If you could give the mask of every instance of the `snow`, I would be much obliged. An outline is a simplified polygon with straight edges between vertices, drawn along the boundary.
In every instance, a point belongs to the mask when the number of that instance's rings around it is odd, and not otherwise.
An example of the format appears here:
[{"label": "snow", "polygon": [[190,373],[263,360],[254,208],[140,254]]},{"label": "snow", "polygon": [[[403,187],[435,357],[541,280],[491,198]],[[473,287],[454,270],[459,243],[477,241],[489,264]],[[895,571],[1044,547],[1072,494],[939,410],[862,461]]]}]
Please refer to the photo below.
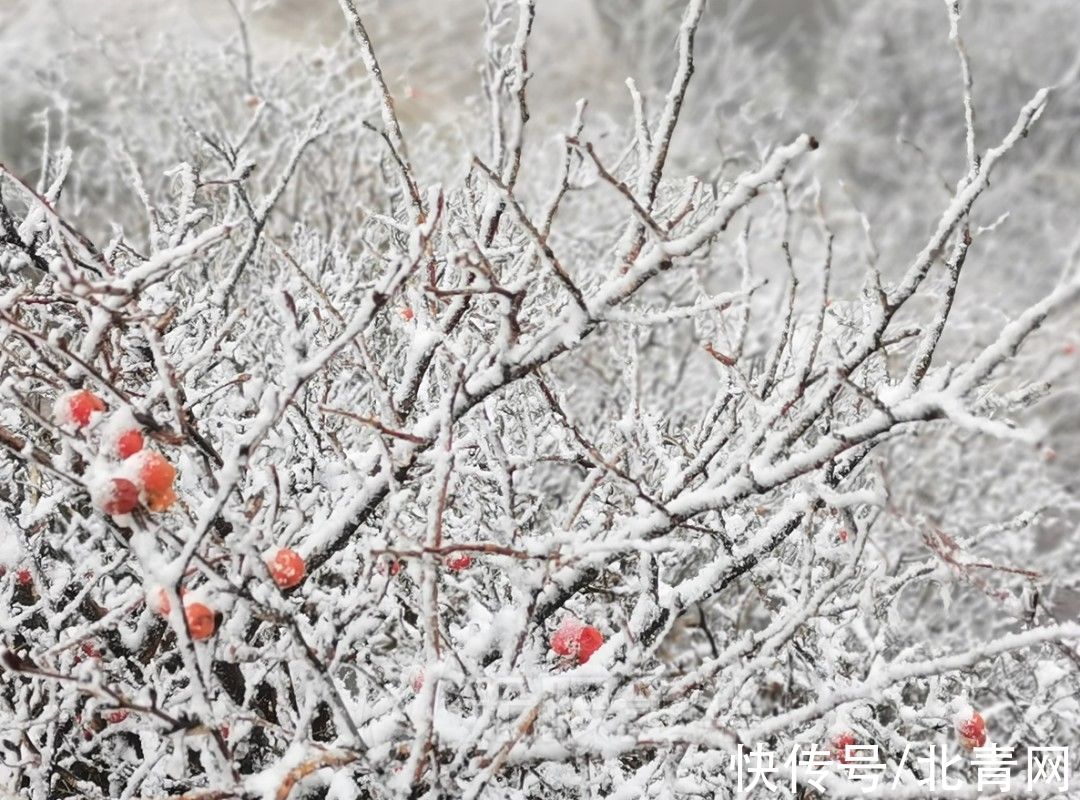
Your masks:
[{"label": "snow", "polygon": [[[1067,0],[1014,14],[1013,0],[957,18],[957,10],[868,0],[826,19],[831,45],[817,48],[811,24],[772,60],[749,42],[779,1],[709,9],[702,0],[491,1],[452,36],[458,4],[329,5],[338,35],[277,64],[261,45],[265,23],[290,4],[235,3],[226,39],[188,52],[166,36],[151,56],[117,35],[44,39],[47,98],[32,164],[0,167],[0,783],[35,799],[66,790],[62,777],[74,762],[89,776],[79,791],[128,796],[730,796],[735,743],[762,741],[779,752],[851,730],[895,753],[937,738],[958,749],[956,726],[977,711],[1020,747],[1080,735],[1075,617],[1076,202],[1067,123],[1076,104],[1024,56],[1072,59],[1044,31],[1080,22]],[[119,476],[137,481],[148,450],[177,467],[177,503],[112,518],[101,509]],[[553,76],[582,72],[568,35],[545,50],[545,26],[589,32],[611,94],[574,104],[576,83],[538,91]],[[450,98],[450,60],[428,84],[408,53],[467,56],[473,99]],[[280,592],[264,565],[283,546],[306,564],[305,581]],[[64,401],[72,385],[93,388],[109,410],[80,429]],[[191,641],[184,608],[200,601],[219,616],[212,637]],[[120,462],[117,439],[138,429],[145,453]],[[576,635],[594,628],[604,638],[584,665]],[[1035,79],[1049,85],[1016,112],[1013,97]],[[914,773],[878,796],[917,796]],[[454,123],[426,126],[423,108],[437,104]],[[965,93],[965,46],[973,49],[974,93]],[[413,41],[388,22],[411,10]],[[95,714],[119,708],[124,722],[98,727]],[[837,772],[829,795],[857,793]],[[884,18],[896,53],[879,51]]]}]

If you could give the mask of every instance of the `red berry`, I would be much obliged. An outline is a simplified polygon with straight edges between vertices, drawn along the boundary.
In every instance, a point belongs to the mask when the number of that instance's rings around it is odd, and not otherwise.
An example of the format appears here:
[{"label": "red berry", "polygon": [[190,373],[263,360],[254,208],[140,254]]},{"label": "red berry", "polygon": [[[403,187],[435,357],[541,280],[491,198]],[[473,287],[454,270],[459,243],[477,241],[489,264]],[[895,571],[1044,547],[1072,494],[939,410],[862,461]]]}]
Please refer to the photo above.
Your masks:
[{"label": "red berry", "polygon": [[161,455],[153,451],[147,451],[141,458],[139,466],[139,477],[145,490],[149,492],[160,492],[171,488],[176,474],[175,468]]},{"label": "red berry", "polygon": [[575,658],[580,663],[584,664],[603,644],[604,638],[601,632],[593,626],[587,626],[575,619],[568,619],[557,629],[551,640],[551,649],[559,655]]},{"label": "red berry", "polygon": [[[171,605],[167,591],[164,587],[159,587],[150,600],[148,600],[148,604],[152,610],[161,615],[167,617],[171,612]],[[180,588],[180,595],[182,599],[187,593],[186,588]]]},{"label": "red berry", "polygon": [[425,679],[425,670],[421,667],[416,669],[411,684],[414,693],[420,693],[423,687]]},{"label": "red berry", "polygon": [[838,532],[838,540],[843,543],[845,543],[848,541],[849,535],[848,531],[845,529],[840,529]]},{"label": "red berry", "polygon": [[414,318],[414,314],[413,310],[409,307],[405,307],[401,312],[402,318],[406,321],[410,321]]},{"label": "red berry", "polygon": [[840,734],[833,738],[831,745],[831,753],[833,760],[843,764],[849,763],[849,748],[857,745],[857,741],[853,733],[849,731]]},{"label": "red berry", "polygon": [[144,443],[144,439],[142,433],[138,430],[133,429],[126,431],[119,436],[116,441],[116,450],[117,454],[120,459],[125,459],[142,450]]},{"label": "red berry", "polygon": [[153,511],[163,511],[169,508],[177,499],[172,485],[176,475],[176,470],[164,457],[154,451],[144,451],[140,457],[139,468],[139,479],[146,494],[146,502],[149,509]]},{"label": "red berry", "polygon": [[70,393],[64,399],[61,408],[61,423],[73,422],[79,427],[84,427],[89,424],[91,417],[94,412],[104,411],[106,407],[102,399],[92,392],[84,389]]},{"label": "red berry", "polygon": [[117,724],[123,722],[128,716],[128,710],[119,709],[107,713],[104,718],[111,724]]},{"label": "red berry", "polygon": [[158,512],[164,511],[171,507],[177,500],[177,495],[171,487],[165,490],[154,492],[147,492],[147,506],[151,511]]},{"label": "red berry", "polygon": [[102,507],[105,512],[113,516],[131,513],[139,504],[139,489],[130,481],[123,478],[113,478],[110,483],[102,500]]},{"label": "red berry", "polygon": [[214,633],[216,625],[214,612],[205,604],[197,602],[193,602],[185,606],[185,616],[191,637],[195,640],[204,640],[210,638]]},{"label": "red berry", "polygon": [[303,581],[306,572],[305,563],[302,557],[292,549],[286,548],[279,548],[275,551],[270,551],[267,562],[270,573],[277,586],[282,589],[290,589]]},{"label": "red berry", "polygon": [[18,570],[16,576],[17,582],[21,585],[26,586],[32,584],[32,576],[30,571],[26,568]]},{"label": "red berry", "polygon": [[398,574],[401,568],[401,561],[397,559],[391,559],[384,561],[380,561],[377,566],[378,571],[382,574],[389,574],[390,576],[394,576]]},{"label": "red berry", "polygon": [[[100,658],[100,653],[92,641],[84,641],[80,643],[80,650],[86,657],[95,658]],[[81,661],[82,657],[77,655],[76,660]]]},{"label": "red berry", "polygon": [[575,619],[567,619],[561,624],[552,637],[550,644],[552,651],[561,656],[568,656],[576,654],[578,637],[584,625]]},{"label": "red berry", "polygon": [[600,649],[604,642],[604,638],[601,632],[597,628],[590,626],[586,626],[582,631],[578,640],[578,656],[579,662],[583,664],[587,662],[596,651]]},{"label": "red berry", "polygon": [[453,571],[461,571],[466,569],[471,566],[472,560],[468,553],[461,552],[459,553],[450,555],[446,560],[446,566]]},{"label": "red berry", "polygon": [[958,722],[957,729],[961,744],[967,751],[982,747],[986,744],[987,734],[984,718],[977,712],[973,712],[970,718]]}]

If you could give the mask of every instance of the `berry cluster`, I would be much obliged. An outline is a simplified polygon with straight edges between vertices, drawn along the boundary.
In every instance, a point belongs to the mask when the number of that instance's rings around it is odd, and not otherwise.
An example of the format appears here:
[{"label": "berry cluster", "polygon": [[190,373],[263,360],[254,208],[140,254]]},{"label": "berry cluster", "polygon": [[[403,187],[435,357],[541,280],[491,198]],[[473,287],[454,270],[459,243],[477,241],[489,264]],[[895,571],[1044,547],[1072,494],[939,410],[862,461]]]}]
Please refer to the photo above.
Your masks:
[{"label": "berry cluster", "polygon": [[[144,435],[128,409],[122,409],[115,412],[106,420],[99,438],[100,451],[110,463],[107,469],[110,473],[105,479],[92,481],[91,493],[97,506],[112,517],[133,513],[141,504],[154,513],[168,510],[178,500],[173,486],[176,475],[175,467],[159,453],[144,449]],[[55,417],[58,425],[90,430],[107,414],[107,406],[101,398],[88,389],[82,389],[59,396],[55,408]]]}]

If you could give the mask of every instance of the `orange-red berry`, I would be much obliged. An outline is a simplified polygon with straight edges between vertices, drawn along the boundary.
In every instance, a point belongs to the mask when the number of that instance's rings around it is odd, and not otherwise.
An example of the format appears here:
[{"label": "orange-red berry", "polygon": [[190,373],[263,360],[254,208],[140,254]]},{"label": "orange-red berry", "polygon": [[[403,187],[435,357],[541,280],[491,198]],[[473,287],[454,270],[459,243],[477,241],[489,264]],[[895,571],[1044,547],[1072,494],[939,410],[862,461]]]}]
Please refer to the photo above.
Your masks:
[{"label": "orange-red berry", "polygon": [[119,436],[116,441],[116,450],[117,456],[121,459],[125,459],[142,450],[144,443],[144,437],[140,431],[134,429],[126,431]]},{"label": "orange-red berry", "polygon": [[66,414],[62,414],[62,422],[73,422],[79,427],[84,427],[89,424],[93,412],[105,411],[106,406],[99,396],[88,390],[83,389],[68,394],[64,402]]},{"label": "orange-red berry", "polygon": [[147,451],[141,458],[139,469],[139,478],[142,483],[144,490],[150,493],[170,490],[177,471],[163,456],[153,451]]},{"label": "orange-red berry", "polygon": [[214,634],[216,625],[215,614],[209,607],[202,603],[192,602],[185,605],[185,615],[189,632],[193,640],[204,640],[209,638]]},{"label": "orange-red berry", "polygon": [[153,451],[144,451],[140,456],[138,476],[146,497],[146,505],[152,511],[165,511],[176,501],[177,497],[172,485],[176,475],[176,471],[172,464],[159,454]]},{"label": "orange-red berry", "polygon": [[302,582],[306,573],[305,563],[302,557],[292,549],[286,548],[279,548],[275,551],[271,551],[267,560],[268,569],[276,585],[282,589],[290,589]]},{"label": "orange-red berry", "polygon": [[166,490],[146,493],[146,500],[147,506],[151,511],[158,512],[164,511],[171,507],[177,500],[177,495],[171,487]]}]

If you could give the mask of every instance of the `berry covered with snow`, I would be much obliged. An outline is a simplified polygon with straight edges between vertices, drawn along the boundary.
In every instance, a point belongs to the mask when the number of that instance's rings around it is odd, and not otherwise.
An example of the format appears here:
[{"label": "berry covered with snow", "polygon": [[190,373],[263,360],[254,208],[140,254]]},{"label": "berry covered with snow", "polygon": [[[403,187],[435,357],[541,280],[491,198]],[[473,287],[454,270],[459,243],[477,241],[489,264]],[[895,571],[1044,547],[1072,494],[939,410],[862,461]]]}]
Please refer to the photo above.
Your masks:
[{"label": "berry covered with snow", "polygon": [[[985,747],[991,732],[971,696],[1018,750],[1080,741],[1077,496],[1077,212],[1080,202],[1073,42],[1047,32],[1080,30],[1077,1],[773,0],[540,0],[212,3],[194,35],[109,34],[112,2],[65,0],[62,20],[45,2],[0,3],[0,117],[43,122],[3,127],[0,208],[0,786],[16,797],[565,800],[581,797],[740,797],[734,745],[763,743],[783,763],[796,747],[814,747],[835,796],[856,796],[848,750],[882,746],[881,797],[920,794],[919,760],[944,733],[952,749]],[[123,3],[175,21],[184,3]],[[797,44],[769,33],[803,19]],[[949,773],[974,778],[976,758]]]},{"label": "berry covered with snow", "polygon": [[114,516],[129,514],[139,506],[140,493],[138,487],[130,481],[124,478],[112,478],[105,481],[99,493],[98,502],[104,512]]},{"label": "berry covered with snow", "polygon": [[55,406],[55,418],[57,423],[61,425],[73,425],[80,428],[87,427],[95,417],[107,409],[104,401],[92,391],[86,389],[82,389],[58,396]]},{"label": "berry covered with snow", "polygon": [[185,602],[184,607],[184,613],[189,633],[194,640],[206,640],[213,636],[216,625],[215,612],[206,604],[197,601]]},{"label": "berry covered with snow", "polygon": [[290,548],[280,547],[271,549],[264,556],[269,571],[276,585],[282,589],[291,589],[303,581],[306,573],[305,562],[299,554]]},{"label": "berry covered with snow", "polygon": [[118,458],[125,459],[142,450],[144,443],[144,439],[141,431],[134,429],[123,431],[118,438],[117,436],[115,452]]},{"label": "berry covered with snow", "polygon": [[581,664],[586,663],[591,657],[604,643],[604,638],[602,634],[597,628],[585,624],[575,618],[568,618],[559,626],[551,637],[550,646],[552,651],[559,655],[576,661]]},{"label": "berry covered with snow", "polygon": [[462,552],[459,552],[448,555],[445,561],[447,567],[451,570],[457,572],[468,569],[472,563],[472,559],[468,553]]},{"label": "berry covered with snow", "polygon": [[954,717],[954,723],[960,744],[966,750],[972,750],[983,747],[987,740],[987,731],[985,721],[981,714],[969,706],[964,704],[956,713]]},{"label": "berry covered with snow", "polygon": [[858,744],[858,740],[851,731],[845,731],[834,736],[830,743],[830,753],[833,760],[843,764],[849,763],[850,748]]},{"label": "berry covered with snow", "polygon": [[175,467],[160,454],[154,451],[146,450],[138,453],[132,457],[138,480],[144,494],[146,504],[149,509],[156,512],[167,510],[177,499],[173,486],[176,475]]}]

